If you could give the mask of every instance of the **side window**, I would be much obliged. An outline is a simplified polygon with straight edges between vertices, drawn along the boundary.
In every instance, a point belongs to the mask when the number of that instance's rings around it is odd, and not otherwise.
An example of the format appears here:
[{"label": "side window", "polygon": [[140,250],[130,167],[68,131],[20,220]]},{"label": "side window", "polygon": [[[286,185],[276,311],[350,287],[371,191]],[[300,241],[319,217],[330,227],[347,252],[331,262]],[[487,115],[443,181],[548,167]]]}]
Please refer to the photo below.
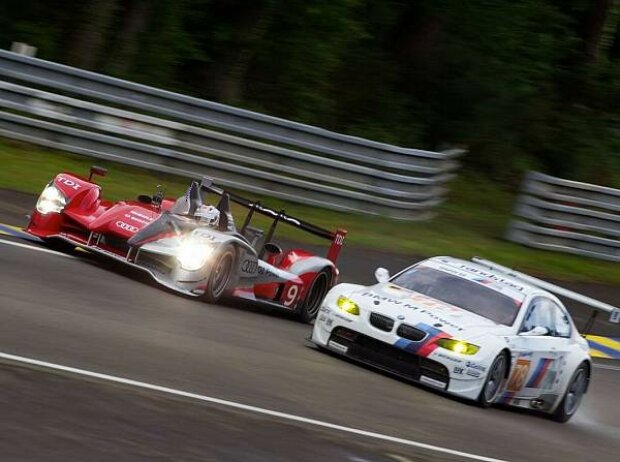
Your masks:
[{"label": "side window", "polygon": [[548,299],[542,298],[537,298],[532,303],[522,325],[521,332],[526,332],[538,327],[544,327],[548,329],[550,336],[555,334],[554,316],[553,304]]},{"label": "side window", "polygon": [[556,336],[563,337],[570,337],[571,333],[571,324],[567,314],[563,309],[555,304],[552,305],[554,306],[555,330]]}]

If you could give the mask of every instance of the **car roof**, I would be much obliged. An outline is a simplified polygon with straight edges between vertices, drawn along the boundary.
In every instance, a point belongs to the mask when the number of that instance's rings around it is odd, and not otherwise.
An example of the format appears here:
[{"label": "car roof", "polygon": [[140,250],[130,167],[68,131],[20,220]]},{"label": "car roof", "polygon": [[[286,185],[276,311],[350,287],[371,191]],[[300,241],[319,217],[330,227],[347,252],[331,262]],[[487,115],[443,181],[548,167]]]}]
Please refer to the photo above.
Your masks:
[{"label": "car roof", "polygon": [[503,287],[507,289],[514,289],[522,293],[525,298],[535,295],[544,295],[554,300],[558,300],[555,296],[549,292],[539,287],[522,280],[473,262],[449,256],[437,256],[421,262],[420,264],[430,264],[434,266],[438,264],[444,267],[444,271],[450,269],[458,273],[459,276],[475,281],[480,282],[480,278],[490,279],[495,287],[490,287],[497,289]]}]

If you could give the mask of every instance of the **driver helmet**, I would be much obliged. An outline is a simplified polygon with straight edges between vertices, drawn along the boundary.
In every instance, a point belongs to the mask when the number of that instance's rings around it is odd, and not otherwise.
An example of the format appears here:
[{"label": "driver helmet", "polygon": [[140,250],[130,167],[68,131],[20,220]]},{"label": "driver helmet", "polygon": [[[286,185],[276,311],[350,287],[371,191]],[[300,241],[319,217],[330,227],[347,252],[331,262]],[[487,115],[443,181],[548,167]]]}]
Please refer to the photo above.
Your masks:
[{"label": "driver helmet", "polygon": [[210,226],[218,226],[219,222],[220,214],[219,210],[215,207],[211,205],[201,205],[196,212],[196,217],[198,217],[200,221],[205,223]]}]

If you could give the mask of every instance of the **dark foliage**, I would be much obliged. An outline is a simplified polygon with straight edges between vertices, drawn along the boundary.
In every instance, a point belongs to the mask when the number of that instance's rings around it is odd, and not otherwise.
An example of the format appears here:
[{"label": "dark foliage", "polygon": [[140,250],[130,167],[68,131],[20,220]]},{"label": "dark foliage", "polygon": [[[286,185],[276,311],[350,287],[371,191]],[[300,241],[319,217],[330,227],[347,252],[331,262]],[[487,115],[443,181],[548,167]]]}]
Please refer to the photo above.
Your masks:
[{"label": "dark foliage", "polygon": [[434,149],[449,145],[468,146],[467,165],[496,178],[514,182],[526,168],[536,168],[567,177],[614,185],[619,182],[616,134],[620,84],[620,10],[613,0],[117,0],[5,0],[0,3],[0,46],[7,47],[14,41],[22,41],[38,47],[40,57],[340,131],[397,144]]}]

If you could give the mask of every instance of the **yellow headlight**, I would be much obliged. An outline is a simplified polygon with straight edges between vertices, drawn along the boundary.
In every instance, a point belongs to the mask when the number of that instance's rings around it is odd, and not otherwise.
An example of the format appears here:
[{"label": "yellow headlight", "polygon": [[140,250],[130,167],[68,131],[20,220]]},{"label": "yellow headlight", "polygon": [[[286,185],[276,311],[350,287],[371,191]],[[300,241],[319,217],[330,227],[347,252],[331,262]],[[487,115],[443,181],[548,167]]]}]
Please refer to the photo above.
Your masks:
[{"label": "yellow headlight", "polygon": [[450,350],[458,354],[469,355],[473,355],[479,351],[479,346],[470,343],[455,339],[449,338],[442,338],[434,342],[439,346],[446,349]]},{"label": "yellow headlight", "polygon": [[352,300],[344,296],[340,296],[337,300],[337,306],[342,310],[350,314],[355,315],[359,315],[359,308],[357,304]]}]

